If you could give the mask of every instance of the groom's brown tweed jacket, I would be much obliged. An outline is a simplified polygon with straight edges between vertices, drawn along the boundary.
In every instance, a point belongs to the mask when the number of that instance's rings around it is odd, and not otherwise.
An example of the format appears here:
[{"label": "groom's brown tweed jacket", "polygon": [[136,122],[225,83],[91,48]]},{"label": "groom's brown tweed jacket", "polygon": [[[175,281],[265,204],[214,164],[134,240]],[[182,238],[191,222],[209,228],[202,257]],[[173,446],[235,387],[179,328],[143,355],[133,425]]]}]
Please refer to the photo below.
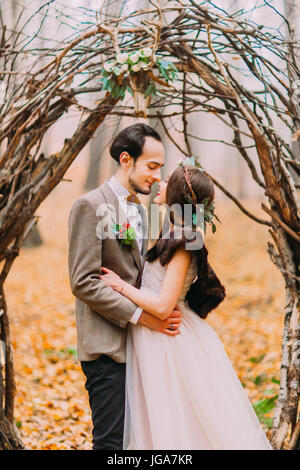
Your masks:
[{"label": "groom's brown tweed jacket", "polygon": [[107,223],[118,223],[119,215],[125,217],[117,198],[106,180],[100,187],[83,195],[76,200],[71,210],[69,218],[69,248],[68,259],[71,290],[76,298],[76,317],[78,356],[79,361],[89,361],[97,358],[104,353],[119,362],[125,362],[126,327],[137,306],[131,301],[114,290],[99,279],[101,265],[114,271],[123,279],[133,285],[139,287],[147,248],[147,238],[144,237],[142,262],[136,240],[133,247],[123,245],[115,238],[104,238],[99,235],[100,220],[107,220],[100,215],[96,215],[97,208],[101,205],[106,211],[105,217],[108,213],[107,204],[114,206],[117,220],[111,220]]}]

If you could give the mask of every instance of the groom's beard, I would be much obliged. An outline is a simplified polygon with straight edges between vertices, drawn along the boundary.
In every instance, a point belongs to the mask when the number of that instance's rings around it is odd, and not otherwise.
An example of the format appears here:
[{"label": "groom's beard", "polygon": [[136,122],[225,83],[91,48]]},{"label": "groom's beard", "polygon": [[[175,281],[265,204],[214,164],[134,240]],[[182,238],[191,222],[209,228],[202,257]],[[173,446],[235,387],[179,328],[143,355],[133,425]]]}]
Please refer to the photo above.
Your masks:
[{"label": "groom's beard", "polygon": [[130,174],[128,180],[131,187],[134,192],[146,195],[149,195],[151,192],[151,187],[147,190],[143,189],[137,182],[135,182],[133,177],[132,174]]}]

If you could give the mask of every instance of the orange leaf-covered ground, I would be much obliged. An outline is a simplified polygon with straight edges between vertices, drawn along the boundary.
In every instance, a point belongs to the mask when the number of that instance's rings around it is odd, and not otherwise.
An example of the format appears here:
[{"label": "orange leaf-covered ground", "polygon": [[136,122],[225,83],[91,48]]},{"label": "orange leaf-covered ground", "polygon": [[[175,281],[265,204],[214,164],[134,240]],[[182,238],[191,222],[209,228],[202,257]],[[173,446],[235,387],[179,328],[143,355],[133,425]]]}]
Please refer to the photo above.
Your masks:
[{"label": "orange leaf-covered ground", "polygon": [[[80,193],[83,175],[72,183],[63,182],[53,192],[36,213],[41,216],[39,227],[44,243],[41,247],[23,249],[15,263],[7,281],[6,292],[12,328],[12,335],[15,358],[17,388],[15,416],[22,438],[29,449],[91,449],[91,422],[87,394],[84,385],[84,377],[74,351],[76,343],[74,300],[69,287],[67,264],[67,220],[71,204]],[[218,309],[209,315],[208,320],[220,336],[236,371],[253,403],[265,396],[266,390],[278,391],[278,384],[271,382],[272,378],[279,379],[284,299],[284,291],[282,277],[271,262],[266,252],[266,244],[269,237],[266,227],[257,224],[246,217],[232,203],[216,202],[216,212],[223,224],[217,224],[216,235],[209,234],[206,241],[210,261],[227,290],[227,297]],[[245,201],[245,205],[258,213],[259,201]],[[257,363],[249,358],[257,358],[264,355]]]}]

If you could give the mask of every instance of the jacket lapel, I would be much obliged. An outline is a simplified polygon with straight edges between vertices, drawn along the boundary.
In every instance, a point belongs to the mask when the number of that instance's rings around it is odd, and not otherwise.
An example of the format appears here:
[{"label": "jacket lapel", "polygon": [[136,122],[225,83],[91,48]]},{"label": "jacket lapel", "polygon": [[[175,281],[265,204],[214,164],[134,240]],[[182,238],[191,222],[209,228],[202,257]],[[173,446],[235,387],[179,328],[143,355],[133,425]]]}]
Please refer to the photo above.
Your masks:
[{"label": "jacket lapel", "polygon": [[[116,219],[115,223],[121,223],[126,222],[126,215],[123,210],[115,194],[109,185],[106,180],[99,188],[102,192],[107,204],[110,204],[114,206],[116,213]],[[137,242],[134,240],[132,247],[128,246],[124,246],[123,249],[129,250],[134,259],[137,266],[140,271],[142,270],[142,265],[141,258]],[[144,243],[143,245],[143,254],[144,252]],[[148,240],[144,240],[144,242],[146,241]]]}]

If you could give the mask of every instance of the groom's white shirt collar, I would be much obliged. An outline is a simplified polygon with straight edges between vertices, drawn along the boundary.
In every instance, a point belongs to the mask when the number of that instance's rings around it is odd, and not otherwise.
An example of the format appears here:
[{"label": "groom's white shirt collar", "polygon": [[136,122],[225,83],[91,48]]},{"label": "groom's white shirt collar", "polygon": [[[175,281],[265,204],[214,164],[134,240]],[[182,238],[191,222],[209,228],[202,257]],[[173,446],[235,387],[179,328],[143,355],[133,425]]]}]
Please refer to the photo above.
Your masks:
[{"label": "groom's white shirt collar", "polygon": [[108,182],[110,186],[113,190],[116,195],[117,196],[123,200],[125,199],[122,199],[130,194],[130,193],[116,178],[114,175],[108,180]]}]

